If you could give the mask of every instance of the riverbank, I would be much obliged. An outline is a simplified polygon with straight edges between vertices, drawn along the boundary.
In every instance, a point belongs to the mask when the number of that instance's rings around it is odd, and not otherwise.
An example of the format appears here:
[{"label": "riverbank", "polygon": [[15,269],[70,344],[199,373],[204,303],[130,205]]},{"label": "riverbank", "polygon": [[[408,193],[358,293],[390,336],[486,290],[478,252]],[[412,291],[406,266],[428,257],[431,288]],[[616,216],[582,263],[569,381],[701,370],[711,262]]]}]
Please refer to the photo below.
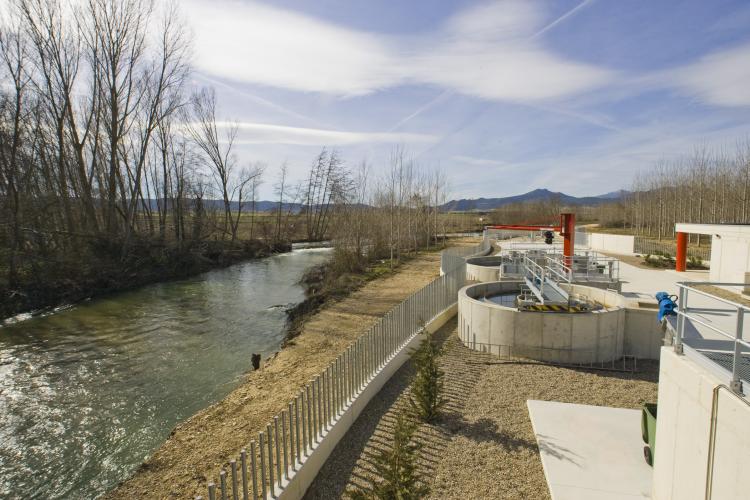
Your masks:
[{"label": "riverbank", "polygon": [[[637,373],[600,371],[568,368],[519,359],[507,360],[466,348],[457,337],[455,317],[436,333],[434,339],[445,349],[439,360],[444,376],[444,395],[446,402],[441,417],[433,424],[420,424],[414,438],[421,445],[418,461],[418,472],[430,489],[429,499],[491,498],[495,499],[550,498],[537,444],[526,405],[528,399],[559,401],[602,406],[637,408],[644,402],[655,401],[657,396],[658,362],[640,360]],[[385,385],[338,444],[306,494],[305,500],[347,499],[346,491],[354,489],[369,490],[376,480],[373,458],[391,438],[396,415],[408,411],[409,386],[414,369],[410,360]]]},{"label": "riverbank", "polygon": [[267,257],[275,253],[291,251],[291,244],[270,245],[258,240],[235,242],[208,241],[185,248],[163,244],[145,243],[134,245],[125,261],[112,257],[110,252],[103,251],[98,254],[82,255],[77,263],[63,263],[55,269],[44,273],[44,279],[34,279],[13,288],[0,284],[0,320],[24,313],[36,314],[59,306],[72,304],[88,299],[133,289],[150,284],[185,278],[215,269],[223,268],[247,260]]},{"label": "riverbank", "polygon": [[[440,255],[437,251],[418,255],[395,270],[370,281],[343,299],[324,304],[318,312],[308,316],[300,327],[299,334],[287,342],[286,347],[263,364],[263,370],[247,374],[242,384],[225,398],[178,425],[167,440],[136,472],[132,477],[105,497],[112,499],[151,498],[190,498],[199,494],[205,496],[208,476],[212,477],[252,439],[298,392],[305,384],[387,311],[438,276]],[[477,242],[466,240],[466,244]]]}]

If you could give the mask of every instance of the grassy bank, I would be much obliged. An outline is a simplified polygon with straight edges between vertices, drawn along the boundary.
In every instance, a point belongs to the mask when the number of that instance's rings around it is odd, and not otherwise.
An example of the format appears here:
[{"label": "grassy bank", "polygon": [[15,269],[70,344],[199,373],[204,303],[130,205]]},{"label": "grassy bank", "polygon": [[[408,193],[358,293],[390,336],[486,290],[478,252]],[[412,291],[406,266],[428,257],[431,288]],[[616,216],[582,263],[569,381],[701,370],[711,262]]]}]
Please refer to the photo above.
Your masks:
[{"label": "grassy bank", "polygon": [[125,259],[121,259],[117,251],[118,244],[92,244],[81,251],[75,260],[50,261],[42,268],[28,268],[17,286],[11,287],[6,283],[0,283],[0,318],[7,318],[23,312],[38,311],[153,283],[192,276],[212,269],[224,267],[246,260],[265,257],[273,253],[291,250],[290,244],[270,245],[257,240],[231,243],[227,241],[207,241],[188,246],[180,246],[143,241],[135,243]]},{"label": "grassy bank", "polygon": [[333,255],[330,261],[315,267],[306,272],[301,281],[305,289],[305,300],[287,311],[290,321],[287,337],[287,342],[299,334],[306,318],[318,311],[327,303],[334,300],[341,300],[371,281],[398,272],[401,267],[414,259],[418,259],[427,254],[437,254],[444,248],[435,246],[417,253],[404,254],[392,263],[387,259],[379,259],[353,258],[351,254],[334,249]]}]

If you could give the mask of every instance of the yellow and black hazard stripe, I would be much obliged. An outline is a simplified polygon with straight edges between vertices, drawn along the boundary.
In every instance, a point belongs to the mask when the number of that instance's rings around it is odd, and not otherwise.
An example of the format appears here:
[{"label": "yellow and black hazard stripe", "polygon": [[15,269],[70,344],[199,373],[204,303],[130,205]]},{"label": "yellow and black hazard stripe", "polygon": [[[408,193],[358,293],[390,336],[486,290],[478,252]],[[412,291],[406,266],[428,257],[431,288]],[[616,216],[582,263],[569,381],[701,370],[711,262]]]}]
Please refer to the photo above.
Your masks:
[{"label": "yellow and black hazard stripe", "polygon": [[587,312],[588,309],[579,306],[557,305],[538,304],[534,305],[525,305],[520,308],[525,311],[550,312]]}]

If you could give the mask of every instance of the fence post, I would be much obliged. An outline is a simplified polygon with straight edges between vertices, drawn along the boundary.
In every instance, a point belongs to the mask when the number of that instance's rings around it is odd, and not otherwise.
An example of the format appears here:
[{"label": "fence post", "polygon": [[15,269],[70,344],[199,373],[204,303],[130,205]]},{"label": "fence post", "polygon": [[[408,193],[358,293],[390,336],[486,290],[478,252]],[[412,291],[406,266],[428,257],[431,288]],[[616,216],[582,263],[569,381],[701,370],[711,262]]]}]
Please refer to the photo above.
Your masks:
[{"label": "fence post", "polygon": [[242,449],[240,454],[241,462],[241,473],[243,493],[243,500],[249,500],[249,491],[247,475],[247,453],[245,449]]},{"label": "fence post", "polygon": [[[255,441],[251,441],[250,445],[251,467],[252,493],[253,500],[258,500],[257,492],[258,492],[257,482],[257,478],[256,445]],[[265,476],[261,475],[261,481],[264,482],[264,477]],[[263,493],[265,496],[265,487],[263,487]],[[261,445],[262,448],[262,442]]]},{"label": "fence post", "polygon": [[678,301],[678,308],[677,329],[674,342],[674,352],[678,354],[683,354],[683,348],[682,341],[684,333],[686,308],[688,291],[686,287],[680,287],[680,291]]},{"label": "fence post", "polygon": [[221,500],[228,500],[227,497],[226,471],[222,470],[221,472],[220,470],[220,484]]},{"label": "fence post", "polygon": [[294,401],[295,428],[296,441],[297,445],[296,450],[296,460],[295,467],[297,462],[301,464],[301,451],[302,443],[300,440],[300,417],[298,401],[302,395],[298,395]]},{"label": "fence post", "polygon": [[267,491],[265,477],[266,479],[266,469],[264,443],[264,435],[262,431],[259,435],[259,449],[260,461],[261,469],[260,480],[262,495],[261,495],[263,500],[267,499]]},{"label": "fence post", "polygon": [[740,377],[740,368],[742,361],[742,346],[741,342],[743,335],[744,309],[740,306],[737,307],[736,336],[734,346],[732,377],[730,388],[735,392],[742,395],[742,381]]},{"label": "fence post", "polygon": [[279,429],[279,421],[278,416],[274,416],[273,423],[274,421],[274,438],[273,442],[275,450],[275,458],[276,464],[277,480],[279,488],[281,488],[282,478],[280,454],[280,450]]},{"label": "fence post", "polygon": [[233,500],[238,500],[238,483],[237,464],[235,459],[232,459],[230,462],[232,481],[232,496]]}]

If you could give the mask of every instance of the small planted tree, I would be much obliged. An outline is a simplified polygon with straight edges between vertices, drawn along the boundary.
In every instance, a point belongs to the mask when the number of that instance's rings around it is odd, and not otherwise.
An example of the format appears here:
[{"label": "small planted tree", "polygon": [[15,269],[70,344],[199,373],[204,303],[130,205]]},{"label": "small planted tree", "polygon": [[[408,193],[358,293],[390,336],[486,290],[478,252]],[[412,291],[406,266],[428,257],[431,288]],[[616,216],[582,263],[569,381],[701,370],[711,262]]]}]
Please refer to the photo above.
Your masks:
[{"label": "small planted tree", "polygon": [[419,445],[411,440],[417,427],[414,422],[408,420],[401,412],[400,412],[397,417],[393,434],[393,443],[390,449],[382,450],[376,455],[374,465],[376,473],[380,478],[371,491],[367,491],[359,489],[347,491],[348,496],[353,500],[415,500],[423,498],[429,493],[429,488],[420,481],[416,469],[416,462]]},{"label": "small planted tree", "polygon": [[413,352],[412,357],[415,364],[416,372],[412,384],[411,393],[409,399],[412,410],[417,417],[424,422],[433,422],[437,417],[445,401],[443,397],[443,380],[444,372],[438,367],[438,358],[441,350],[433,343],[431,334],[425,332],[425,337],[418,349]]}]

